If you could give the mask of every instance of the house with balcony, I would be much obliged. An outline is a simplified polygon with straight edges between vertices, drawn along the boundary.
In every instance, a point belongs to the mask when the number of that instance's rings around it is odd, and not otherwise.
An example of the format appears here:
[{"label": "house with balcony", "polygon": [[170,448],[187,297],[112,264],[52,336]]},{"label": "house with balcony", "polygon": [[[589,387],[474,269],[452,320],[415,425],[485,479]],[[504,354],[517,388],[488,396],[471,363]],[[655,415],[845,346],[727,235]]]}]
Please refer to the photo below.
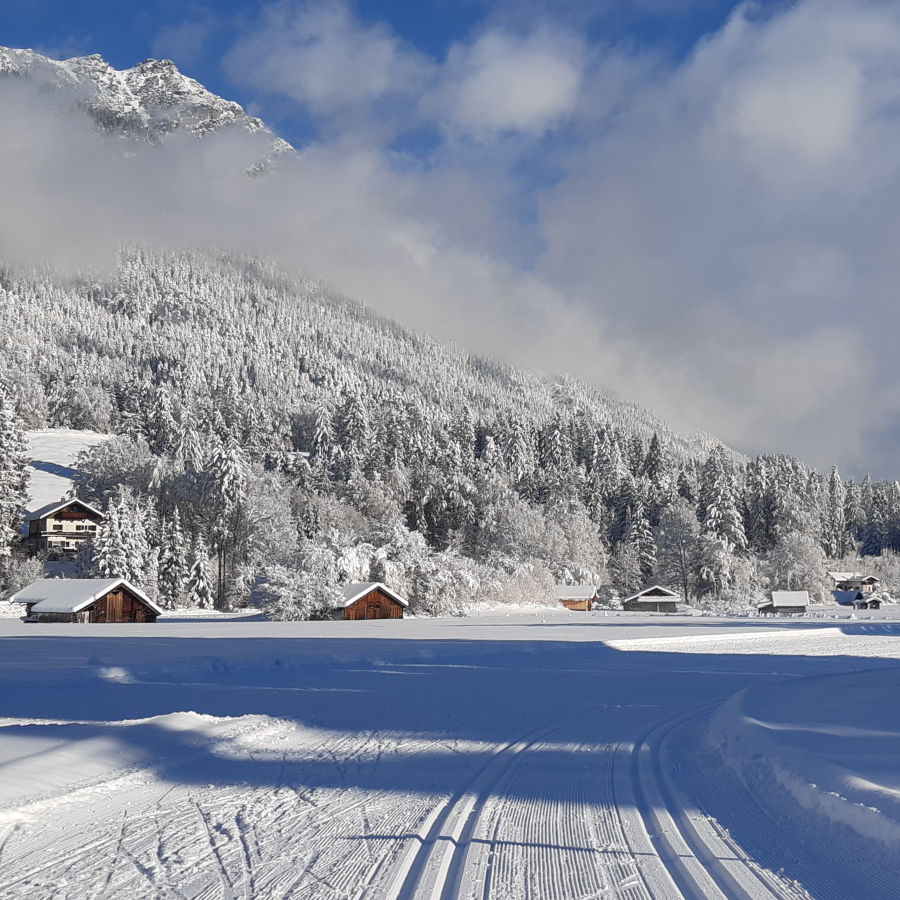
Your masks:
[{"label": "house with balcony", "polygon": [[24,544],[33,552],[44,552],[66,556],[75,556],[79,548],[84,542],[95,538],[102,524],[103,514],[99,509],[77,498],[69,498],[47,505],[26,515],[25,520],[27,528]]}]

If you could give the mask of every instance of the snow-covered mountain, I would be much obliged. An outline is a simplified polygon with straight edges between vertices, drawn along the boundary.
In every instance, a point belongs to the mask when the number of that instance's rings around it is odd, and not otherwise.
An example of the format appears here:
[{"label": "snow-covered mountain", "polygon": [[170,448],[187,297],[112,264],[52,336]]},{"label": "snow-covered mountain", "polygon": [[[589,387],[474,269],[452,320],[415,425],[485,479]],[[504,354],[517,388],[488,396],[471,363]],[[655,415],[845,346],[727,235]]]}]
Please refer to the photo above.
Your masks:
[{"label": "snow-covered mountain", "polygon": [[182,74],[172,61],[148,59],[129,69],[118,71],[97,54],[57,61],[31,50],[0,47],[0,78],[12,76],[28,79],[42,89],[68,93],[74,102],[89,115],[103,132],[155,143],[178,131],[185,131],[197,136],[203,136],[227,127],[237,127],[271,137],[271,157],[294,150],[290,144],[272,133],[259,118],[249,116],[239,104],[212,93],[197,81]]}]

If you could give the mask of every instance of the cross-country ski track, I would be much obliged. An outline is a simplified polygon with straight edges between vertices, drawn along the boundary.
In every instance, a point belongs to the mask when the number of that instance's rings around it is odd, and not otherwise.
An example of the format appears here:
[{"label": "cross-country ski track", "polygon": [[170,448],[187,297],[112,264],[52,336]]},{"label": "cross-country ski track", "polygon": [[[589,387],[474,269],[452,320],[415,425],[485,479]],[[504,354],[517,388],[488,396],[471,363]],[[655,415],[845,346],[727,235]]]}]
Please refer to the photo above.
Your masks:
[{"label": "cross-country ski track", "polygon": [[769,797],[757,797],[708,741],[708,726],[722,704],[746,690],[898,665],[897,626],[729,623],[668,623],[525,615],[499,619],[381,623],[161,622],[154,628],[2,624],[0,672],[7,687],[0,702],[0,898],[390,898],[394,900],[574,900],[578,898],[777,898],[888,897],[900,865],[888,852],[881,866],[854,865],[841,831],[813,836],[800,830]]}]

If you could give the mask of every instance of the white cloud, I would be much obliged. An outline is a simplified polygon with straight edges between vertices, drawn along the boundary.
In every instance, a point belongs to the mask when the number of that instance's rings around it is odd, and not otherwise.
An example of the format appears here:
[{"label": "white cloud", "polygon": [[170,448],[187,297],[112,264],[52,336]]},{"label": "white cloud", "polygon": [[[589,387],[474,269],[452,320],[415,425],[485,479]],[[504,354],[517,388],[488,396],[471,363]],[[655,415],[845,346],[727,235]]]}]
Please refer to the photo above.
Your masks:
[{"label": "white cloud", "polygon": [[[764,21],[746,19],[743,9],[681,65],[637,89],[627,106],[567,163],[568,176],[543,196],[542,221],[548,248],[539,268],[544,278],[611,326],[618,340],[642,346],[634,365],[620,366],[610,382],[624,394],[650,404],[681,423],[700,425],[749,451],[786,450],[823,465],[834,459],[855,466],[886,464],[886,454],[876,446],[877,433],[899,413],[890,362],[900,313],[895,297],[900,265],[893,247],[900,234],[894,211],[900,201],[900,9],[891,4],[806,1]],[[849,424],[835,428],[835,415]]]},{"label": "white cloud", "polygon": [[429,63],[382,24],[367,25],[356,19],[342,0],[321,0],[321,2],[281,3],[266,8],[260,23],[236,44],[226,58],[225,66],[232,77],[264,93],[281,94],[318,113],[331,116],[388,98],[407,96],[420,90],[429,70]]},{"label": "white cloud", "polygon": [[450,50],[438,93],[451,124],[477,136],[490,136],[494,133],[508,131],[538,136],[573,112],[578,96],[584,52],[580,42],[571,36],[540,29],[522,37],[496,31],[487,31],[470,45],[457,45]]}]

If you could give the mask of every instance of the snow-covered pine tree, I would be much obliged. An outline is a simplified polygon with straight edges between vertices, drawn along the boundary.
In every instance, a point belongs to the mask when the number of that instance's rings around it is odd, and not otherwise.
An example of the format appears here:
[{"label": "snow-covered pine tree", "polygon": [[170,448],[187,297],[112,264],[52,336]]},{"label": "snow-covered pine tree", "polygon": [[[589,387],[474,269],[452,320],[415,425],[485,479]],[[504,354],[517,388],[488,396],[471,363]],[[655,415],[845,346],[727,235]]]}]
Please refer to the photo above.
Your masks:
[{"label": "snow-covered pine tree", "polygon": [[122,533],[122,526],[119,502],[110,502],[107,507],[103,522],[94,541],[94,571],[97,576],[107,578],[117,577],[126,578],[128,569],[126,548]]},{"label": "snow-covered pine tree", "polygon": [[11,399],[5,388],[0,384],[0,560],[8,558],[12,551],[12,547],[21,533],[21,521],[27,501],[28,464],[26,443],[21,423],[15,413]]},{"label": "snow-covered pine tree", "polygon": [[643,503],[638,499],[630,511],[629,518],[628,532],[625,540],[625,544],[631,544],[635,549],[639,563],[642,586],[649,585],[657,568],[657,551],[655,539],[644,509]]},{"label": "snow-covered pine tree", "polygon": [[188,601],[192,605],[202,609],[211,609],[214,605],[214,599],[210,569],[209,556],[205,543],[202,538],[198,535],[194,542],[193,553],[193,561],[188,575],[187,586]]},{"label": "snow-covered pine tree", "polygon": [[181,523],[180,512],[176,506],[169,521],[163,528],[163,543],[159,559],[159,594],[164,606],[171,609],[178,605],[184,598],[189,572],[186,543]]}]

